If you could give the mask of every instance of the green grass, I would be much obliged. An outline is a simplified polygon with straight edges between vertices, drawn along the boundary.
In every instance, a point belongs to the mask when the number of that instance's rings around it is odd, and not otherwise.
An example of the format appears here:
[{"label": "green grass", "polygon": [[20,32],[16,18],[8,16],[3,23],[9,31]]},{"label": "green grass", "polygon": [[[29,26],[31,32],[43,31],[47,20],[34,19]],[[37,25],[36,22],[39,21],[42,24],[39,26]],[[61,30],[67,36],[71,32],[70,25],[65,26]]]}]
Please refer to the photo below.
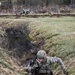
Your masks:
[{"label": "green grass", "polygon": [[[75,67],[74,68],[75,63],[74,65],[75,61],[75,57],[74,59],[75,55],[75,17],[60,17],[56,18],[58,17],[54,17],[48,18],[50,17],[41,18],[43,17],[35,18],[27,18],[22,17],[19,19],[13,19],[15,18],[11,19],[9,18],[5,19],[7,18],[4,19],[0,18],[0,26],[4,27],[17,26],[15,25],[25,24],[27,21],[29,24],[28,26],[30,30],[30,35],[29,33],[30,38],[34,40],[39,40],[36,38],[40,38],[43,37],[45,42],[44,46],[43,44],[43,49],[49,52],[47,53],[52,56],[57,56],[61,57],[64,61],[66,65],[67,66],[69,71],[69,75],[75,75],[75,71],[74,73]],[[5,56],[2,58],[5,59]]]},{"label": "green grass", "polygon": [[[75,64],[73,63],[72,63],[75,59],[75,58],[74,58],[73,57],[75,57],[75,21],[75,17],[62,17],[58,18],[52,17],[54,18],[50,18],[46,17],[48,18],[41,18],[29,19],[30,23],[29,28],[30,26],[31,31],[31,35],[29,36],[33,36],[31,37],[35,40],[40,37],[44,37],[45,38],[45,42],[44,47],[43,49],[49,51],[49,55],[53,56],[57,56],[62,58],[64,61],[65,62],[69,60],[69,62],[64,64],[68,65],[69,75],[74,75],[75,73],[74,71],[75,67],[73,67]],[[38,33],[39,33],[39,35],[35,35]],[[72,59],[73,58],[73,59],[74,60],[70,60],[70,59]],[[70,64],[72,65],[69,65]]]},{"label": "green grass", "polygon": [[21,67],[17,65],[19,64],[15,64],[18,62],[14,63],[14,62],[11,58],[6,51],[8,51],[2,48],[0,48],[0,75],[4,75],[8,74],[9,75],[25,75],[25,72],[20,70],[20,68],[19,71],[15,70],[19,68]]},{"label": "green grass", "polygon": [[[38,35],[34,37],[41,37],[41,36],[46,38],[47,43],[45,43],[46,47],[44,48],[51,50],[52,50],[51,46],[49,45],[53,44],[51,43],[56,44],[56,48],[54,48],[58,51],[56,51],[57,55],[59,52],[60,54],[62,49],[62,51],[65,50],[66,52],[66,49],[71,50],[75,51],[74,50],[74,46],[75,42],[74,43],[75,39],[74,37],[75,27],[75,18],[73,17],[68,17],[54,18],[50,18],[46,17],[48,18],[34,18],[36,19],[32,18],[28,20],[31,22],[29,26],[30,26],[31,30],[31,34],[32,33],[36,32],[37,34],[37,32],[41,34]],[[31,35],[31,36],[35,36],[33,35],[35,34]]]}]

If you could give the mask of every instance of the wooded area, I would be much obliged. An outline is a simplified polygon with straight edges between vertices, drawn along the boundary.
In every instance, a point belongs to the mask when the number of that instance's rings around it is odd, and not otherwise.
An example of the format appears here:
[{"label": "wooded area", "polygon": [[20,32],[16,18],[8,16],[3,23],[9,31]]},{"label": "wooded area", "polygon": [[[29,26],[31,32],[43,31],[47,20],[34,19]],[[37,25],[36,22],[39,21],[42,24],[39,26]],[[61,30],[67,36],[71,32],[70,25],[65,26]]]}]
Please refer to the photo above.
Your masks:
[{"label": "wooded area", "polygon": [[[65,5],[65,6],[73,7],[73,8],[75,7],[75,0],[0,0],[0,12],[12,12],[12,13],[17,11],[20,11],[24,9],[32,9],[35,10],[35,7],[36,7],[36,9],[39,9],[39,6],[40,8],[44,8],[45,7],[45,8],[48,8],[53,6],[54,7],[55,6],[56,7],[57,4],[60,7]],[[59,9],[57,8],[57,9]],[[34,9],[33,8],[34,8]]]}]

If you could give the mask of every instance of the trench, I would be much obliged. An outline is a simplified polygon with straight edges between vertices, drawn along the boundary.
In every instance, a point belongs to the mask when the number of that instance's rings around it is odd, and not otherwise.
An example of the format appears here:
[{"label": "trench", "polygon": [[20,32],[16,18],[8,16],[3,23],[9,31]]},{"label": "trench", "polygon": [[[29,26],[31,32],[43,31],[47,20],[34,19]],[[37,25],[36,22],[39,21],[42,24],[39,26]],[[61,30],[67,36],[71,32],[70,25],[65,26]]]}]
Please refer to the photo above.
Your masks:
[{"label": "trench", "polygon": [[[37,52],[39,48],[39,43],[35,44],[32,38],[31,39],[29,35],[30,31],[31,30],[29,30],[27,25],[19,25],[17,26],[15,28],[15,26],[3,29],[4,31],[4,32],[3,36],[0,36],[1,39],[0,40],[1,44],[0,42],[0,45],[7,50],[10,56],[12,56],[18,60],[21,64],[25,66],[26,64],[27,66],[27,64],[31,59],[35,58]],[[43,40],[42,40],[40,44],[41,44]]]},{"label": "trench", "polygon": [[[23,66],[23,68],[28,65],[29,62],[33,59],[35,59],[37,51],[40,49],[45,49],[43,47],[45,43],[46,38],[47,39],[51,39],[51,45],[48,47],[50,48],[54,46],[56,47],[57,45],[61,46],[63,44],[60,44],[56,42],[57,43],[53,42],[54,41],[50,38],[60,35],[58,34],[52,34],[48,37],[45,37],[47,38],[40,36],[42,37],[36,37],[36,39],[34,42],[33,38],[32,38],[29,36],[30,32],[28,25],[22,24],[24,25],[19,24],[21,25],[17,25],[12,27],[4,27],[6,28],[0,27],[0,46],[4,48],[6,49],[4,50],[8,50],[7,51],[10,56],[12,56],[18,60],[21,64],[20,66]],[[41,33],[35,32],[35,36],[39,35]],[[59,72],[56,72],[58,69],[54,71],[57,73]],[[17,62],[16,60],[15,62]]]}]

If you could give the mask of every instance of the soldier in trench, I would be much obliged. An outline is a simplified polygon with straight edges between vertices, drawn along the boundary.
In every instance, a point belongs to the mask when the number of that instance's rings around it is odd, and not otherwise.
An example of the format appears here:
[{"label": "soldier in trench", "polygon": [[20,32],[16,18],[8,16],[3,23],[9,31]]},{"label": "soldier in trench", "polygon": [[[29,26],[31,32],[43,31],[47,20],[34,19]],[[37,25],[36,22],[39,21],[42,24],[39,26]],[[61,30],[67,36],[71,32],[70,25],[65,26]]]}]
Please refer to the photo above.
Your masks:
[{"label": "soldier in trench", "polygon": [[53,57],[47,56],[46,52],[43,50],[39,50],[37,53],[37,58],[33,66],[29,67],[26,67],[26,70],[30,71],[32,74],[33,75],[53,75],[53,74],[51,66],[52,63],[59,63],[60,67],[61,65],[61,69],[62,69],[64,74],[67,75],[68,75],[68,72],[64,64],[60,58],[55,56],[56,57]]}]

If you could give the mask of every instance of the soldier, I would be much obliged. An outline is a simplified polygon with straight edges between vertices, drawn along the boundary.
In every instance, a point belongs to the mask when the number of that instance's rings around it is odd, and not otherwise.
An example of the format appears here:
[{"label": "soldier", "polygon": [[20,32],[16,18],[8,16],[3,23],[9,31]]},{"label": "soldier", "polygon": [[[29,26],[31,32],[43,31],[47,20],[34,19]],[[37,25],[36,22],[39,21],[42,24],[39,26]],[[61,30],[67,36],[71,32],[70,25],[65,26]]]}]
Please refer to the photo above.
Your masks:
[{"label": "soldier", "polygon": [[46,52],[43,50],[39,50],[37,53],[37,58],[35,64],[33,65],[34,66],[27,69],[34,71],[33,70],[35,71],[35,75],[53,75],[52,69],[51,66],[52,63],[59,63],[62,69],[64,74],[67,75],[68,75],[67,69],[66,68],[64,64],[61,59],[57,57],[53,57],[47,56]]}]

